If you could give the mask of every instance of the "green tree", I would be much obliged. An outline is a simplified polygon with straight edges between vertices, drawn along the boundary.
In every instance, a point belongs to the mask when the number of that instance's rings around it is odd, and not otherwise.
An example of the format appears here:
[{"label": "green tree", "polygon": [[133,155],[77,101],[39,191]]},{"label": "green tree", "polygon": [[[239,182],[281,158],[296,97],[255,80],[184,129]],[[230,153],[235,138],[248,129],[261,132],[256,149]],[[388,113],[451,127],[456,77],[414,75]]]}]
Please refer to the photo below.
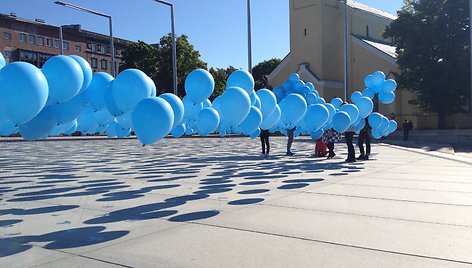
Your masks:
[{"label": "green tree", "polygon": [[401,73],[396,77],[400,88],[415,92],[416,98],[409,102],[417,105],[424,111],[428,113],[436,113],[438,117],[438,128],[444,128],[446,115],[464,111],[464,107],[469,103],[470,83],[470,47],[469,36],[470,32],[469,21],[469,0],[407,0],[403,9],[398,12],[398,18],[389,25],[384,34],[384,38],[392,38],[398,54],[398,64]]},{"label": "green tree", "polygon": [[210,71],[209,71],[212,75],[214,79],[215,83],[215,88],[212,97],[213,99],[222,94],[226,87],[226,82],[229,75],[237,69],[232,66],[231,66],[227,68],[210,68]]},{"label": "green tree", "polygon": [[[184,83],[187,76],[192,70],[199,68],[206,69],[208,65],[200,59],[200,54],[189,41],[187,35],[182,35],[176,38],[177,66],[178,95],[181,97],[185,95]],[[162,37],[158,45],[158,64],[159,68],[156,77],[157,82],[156,86],[159,93],[166,92],[173,92],[173,79],[172,56],[172,39],[170,34]]]},{"label": "green tree", "polygon": [[126,69],[133,68],[139,69],[145,73],[154,80],[158,72],[158,62],[157,58],[158,56],[156,48],[142,41],[138,41],[137,43],[133,43],[129,44],[123,52],[123,60],[120,66],[120,72]]},{"label": "green tree", "polygon": [[261,62],[254,66],[252,70],[252,74],[254,78],[255,82],[255,90],[257,91],[258,89],[265,88],[268,86],[265,77],[265,75],[269,75],[281,62],[283,60],[276,58],[272,58],[272,59],[264,61]]}]

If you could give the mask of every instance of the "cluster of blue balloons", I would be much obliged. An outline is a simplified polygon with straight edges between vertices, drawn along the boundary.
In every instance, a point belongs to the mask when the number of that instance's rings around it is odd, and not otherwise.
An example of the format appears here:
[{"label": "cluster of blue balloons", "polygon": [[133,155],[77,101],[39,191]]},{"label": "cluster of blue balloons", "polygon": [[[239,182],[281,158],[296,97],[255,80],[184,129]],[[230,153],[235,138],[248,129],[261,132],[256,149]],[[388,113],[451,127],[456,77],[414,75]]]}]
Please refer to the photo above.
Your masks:
[{"label": "cluster of blue balloons", "polygon": [[385,104],[390,104],[394,102],[395,96],[394,92],[397,88],[397,84],[395,80],[391,79],[386,80],[386,77],[384,73],[380,71],[374,73],[365,77],[364,81],[366,88],[362,92],[362,96],[367,96],[372,99],[374,98],[375,94],[378,94],[379,101]]}]

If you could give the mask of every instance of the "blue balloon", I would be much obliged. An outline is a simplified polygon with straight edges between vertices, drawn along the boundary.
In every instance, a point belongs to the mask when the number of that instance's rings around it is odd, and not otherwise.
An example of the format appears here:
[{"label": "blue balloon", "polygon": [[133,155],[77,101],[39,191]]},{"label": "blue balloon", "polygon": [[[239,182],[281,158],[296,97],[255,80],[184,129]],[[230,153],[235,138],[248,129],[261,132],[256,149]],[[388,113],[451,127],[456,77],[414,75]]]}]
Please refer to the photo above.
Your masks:
[{"label": "blue balloon", "polygon": [[351,120],[350,124],[352,124],[358,120],[359,116],[359,110],[355,105],[351,104],[345,104],[340,107],[340,111],[344,111],[347,112]]},{"label": "blue balloon", "polygon": [[115,79],[113,83],[113,88],[112,90],[113,98],[117,108],[124,113],[132,111],[139,102],[151,96],[153,89],[153,84],[151,84],[146,74],[139,70],[135,69],[126,69],[119,74]]},{"label": "blue balloon", "polygon": [[396,81],[392,79],[387,79],[389,80],[386,80],[383,86],[383,92],[392,92],[396,90],[397,86],[397,85]]},{"label": "blue balloon", "polygon": [[373,74],[372,75],[372,82],[373,86],[378,87],[376,86],[381,86],[385,81],[386,77],[384,73],[380,71],[378,71]]},{"label": "blue balloon", "polygon": [[139,102],[132,113],[133,128],[138,139],[145,145],[154,143],[163,138],[171,131],[174,120],[174,116],[172,108],[168,102],[161,98],[157,97],[149,97]]},{"label": "blue balloon", "polygon": [[257,107],[260,111],[262,105],[260,99],[258,95],[256,93],[255,98],[256,100],[253,106]]},{"label": "blue balloon", "polygon": [[150,77],[146,75],[146,77],[145,77],[148,82],[148,83],[151,87],[151,93],[150,97],[156,97],[157,95],[157,91],[156,86],[154,82]]},{"label": "blue balloon", "polygon": [[373,89],[371,88],[367,88],[362,91],[362,95],[371,99],[373,99],[375,95],[375,93]]},{"label": "blue balloon", "polygon": [[244,90],[238,87],[230,87],[223,92],[222,99],[221,107],[220,108],[223,119],[224,117],[224,122],[230,126],[236,126],[240,124],[246,117],[248,115],[251,108],[251,104],[249,96]]},{"label": "blue balloon", "polygon": [[286,93],[284,87],[277,87],[273,89],[273,92],[276,97],[277,103],[279,103],[286,97]]},{"label": "blue balloon", "polygon": [[380,92],[378,96],[380,101],[384,104],[390,104],[394,102],[395,98],[395,94],[392,92]]},{"label": "blue balloon", "polygon": [[63,134],[64,134],[70,130],[73,127],[77,125],[77,121],[75,120],[61,124],[57,124],[49,134],[49,136],[57,136]]},{"label": "blue balloon", "polygon": [[366,124],[365,119],[363,119],[359,121],[354,127],[356,133],[359,134],[361,130],[365,127]]},{"label": "blue balloon", "polygon": [[351,100],[354,104],[355,103],[363,96],[361,92],[357,91],[354,91],[351,95]]},{"label": "blue balloon", "polygon": [[388,127],[387,134],[388,135],[396,131],[396,130],[398,126],[397,122],[394,120],[390,120],[389,123]]},{"label": "blue balloon", "polygon": [[318,99],[316,95],[317,94],[315,94],[311,92],[306,95],[306,100],[308,105],[315,104],[317,104]]},{"label": "blue balloon", "polygon": [[379,129],[373,129],[372,132],[372,137],[375,139],[379,139],[383,136],[382,135]]},{"label": "blue balloon", "polygon": [[17,131],[17,127],[14,122],[8,121],[1,125],[0,126],[0,136],[7,136],[11,135]]},{"label": "blue balloon", "polygon": [[203,69],[198,69],[191,71],[185,80],[185,86],[186,96],[195,104],[200,103],[207,99],[212,95],[215,85],[214,80],[211,74],[207,71]]},{"label": "blue balloon", "polygon": [[261,108],[260,110],[264,118],[268,116],[274,111],[277,104],[277,98],[275,94],[271,91],[267,89],[260,89],[256,93],[260,100],[261,104]]},{"label": "blue balloon", "polygon": [[327,123],[331,122],[333,118],[336,113],[336,109],[333,105],[329,103],[324,103],[326,104],[322,104],[328,109],[329,113],[329,117]]},{"label": "blue balloon", "polygon": [[303,118],[305,114],[307,109],[307,105],[305,99],[301,95],[297,94],[290,94],[283,100],[280,106],[282,112],[280,120],[284,127],[288,129],[295,127],[298,121]]},{"label": "blue balloon", "polygon": [[385,136],[389,133],[387,133],[389,125],[389,120],[384,116],[382,116],[382,122],[379,128],[378,129],[380,132],[382,136]]},{"label": "blue balloon", "polygon": [[364,118],[366,118],[373,110],[373,104],[372,100],[368,97],[360,97],[356,103],[355,105],[356,105],[359,110],[359,117]]},{"label": "blue balloon", "polygon": [[173,137],[178,138],[182,137],[185,133],[186,132],[186,128],[185,124],[181,123],[182,124],[178,124],[174,129],[172,129],[171,133]]},{"label": "blue balloon", "polygon": [[317,99],[317,103],[320,104],[326,104],[326,102],[324,98],[320,97]]},{"label": "blue balloon", "polygon": [[47,80],[49,87],[49,98],[51,101],[60,103],[65,102],[73,98],[82,88],[84,81],[84,73],[80,64],[70,56],[58,55],[48,59],[42,67],[42,71]]},{"label": "blue balloon", "polygon": [[211,108],[212,106],[212,104],[210,100],[208,99],[207,99],[202,102],[203,106],[203,108]]},{"label": "blue balloon", "polygon": [[192,135],[194,132],[192,128],[190,127],[186,127],[185,134],[188,135]]},{"label": "blue balloon", "polygon": [[43,109],[38,115],[31,120],[25,124],[19,126],[19,131],[22,137],[26,140],[35,140],[40,139],[46,137],[53,130],[56,125],[53,107],[49,106]]},{"label": "blue balloon", "polygon": [[368,122],[372,129],[376,129],[379,128],[382,123],[382,115],[378,113],[374,112],[368,118]]},{"label": "blue balloon", "polygon": [[48,96],[48,83],[45,77],[38,68],[31,64],[24,62],[13,62],[2,68],[0,74],[0,108],[9,120],[18,125],[26,123],[35,117],[45,106]]},{"label": "blue balloon", "polygon": [[289,80],[294,81],[299,81],[300,79],[299,75],[296,73],[292,73],[291,75],[290,73]]},{"label": "blue balloon", "polygon": [[315,88],[312,82],[306,82],[305,85],[309,88],[310,92],[314,92],[315,90]]},{"label": "blue balloon", "polygon": [[331,104],[337,109],[339,109],[343,103],[343,100],[340,98],[335,98],[331,100]]},{"label": "blue balloon", "polygon": [[116,136],[119,138],[124,138],[129,137],[131,133],[131,129],[121,126],[118,124],[116,128]]},{"label": "blue balloon", "polygon": [[252,93],[254,89],[254,85],[255,83],[252,75],[248,72],[244,70],[236,70],[230,74],[227,80],[226,85],[227,88],[234,87],[239,87],[246,91],[246,93],[250,96]]},{"label": "blue balloon", "polygon": [[113,95],[113,86],[114,80],[112,81],[110,81],[106,88],[105,95],[105,100],[106,108],[112,115],[117,116],[124,114],[117,106],[114,100]]},{"label": "blue balloon", "polygon": [[351,120],[348,114],[349,113],[347,113],[343,111],[338,111],[334,116],[332,121],[334,130],[335,130],[340,133],[344,133],[349,127],[351,123]]},{"label": "blue balloon", "polygon": [[116,117],[116,120],[119,125],[126,128],[130,128],[131,129],[133,125],[132,120],[132,112],[124,114]]},{"label": "blue balloon", "polygon": [[75,55],[71,55],[70,57],[76,61],[80,66],[82,70],[84,78],[82,86],[79,92],[79,93],[85,91],[91,83],[93,74],[90,64],[83,58],[79,56]]},{"label": "blue balloon", "polygon": [[161,98],[167,101],[170,105],[171,106],[174,113],[174,123],[172,128],[174,128],[181,123],[184,116],[184,105],[181,99],[177,96],[171,93],[165,93],[158,96]]},{"label": "blue balloon", "polygon": [[203,109],[203,103],[201,102],[196,104],[191,101],[189,96],[188,95],[183,98],[182,102],[184,106],[184,119],[195,119],[199,111]]},{"label": "blue balloon", "polygon": [[240,125],[241,132],[246,135],[250,135],[259,128],[263,120],[263,116],[260,110],[256,107],[252,106],[249,113],[242,123]]},{"label": "blue balloon", "polygon": [[311,138],[316,140],[317,139],[321,138],[322,136],[324,131],[322,130],[324,129],[318,129],[318,130],[310,132],[310,134]]},{"label": "blue balloon", "polygon": [[367,75],[364,80],[364,83],[367,89],[368,88],[374,87],[373,81],[372,78],[373,80],[373,75]]},{"label": "blue balloon", "polygon": [[90,133],[94,131],[99,125],[95,117],[95,111],[91,106],[87,105],[77,119],[78,125],[77,130],[83,133]]},{"label": "blue balloon", "polygon": [[116,120],[115,120],[111,122],[106,129],[106,133],[108,138],[118,137],[117,136],[117,130],[118,124]]},{"label": "blue balloon", "polygon": [[312,132],[317,130],[321,128],[328,122],[329,118],[329,110],[324,105],[320,104],[316,104],[312,105],[309,105],[303,121],[304,121],[305,127],[307,131]]},{"label": "blue balloon", "polygon": [[[96,120],[100,127],[101,126],[106,126],[111,123],[114,119],[114,116],[106,109],[102,109],[104,110],[96,111],[94,115]],[[106,129],[103,129],[103,131],[100,131],[98,132],[102,132]]]},{"label": "blue balloon", "polygon": [[89,86],[86,91],[86,97],[89,104],[91,106],[97,111],[106,108],[106,99],[108,92],[108,87],[113,78],[110,74],[103,72],[97,72],[93,74],[91,82]]},{"label": "blue balloon", "polygon": [[268,117],[264,117],[260,127],[263,130],[267,130],[272,128],[279,122],[281,115],[281,110],[278,104],[275,108],[274,110]]},{"label": "blue balloon", "polygon": [[261,130],[259,127],[258,129],[249,135],[250,137],[254,139],[260,136]]},{"label": "blue balloon", "polygon": [[70,100],[66,102],[53,105],[56,117],[57,124],[63,124],[74,121],[80,114],[83,111],[87,104],[86,99],[86,92],[80,93]]},{"label": "blue balloon", "polygon": [[7,117],[3,112],[4,111],[0,110],[0,126],[1,126],[7,122],[9,121]]},{"label": "blue balloon", "polygon": [[215,109],[211,108],[207,107],[209,108],[204,108],[198,113],[197,118],[197,124],[200,136],[201,135],[207,135],[216,131],[218,126],[220,122],[220,118],[218,113]]}]

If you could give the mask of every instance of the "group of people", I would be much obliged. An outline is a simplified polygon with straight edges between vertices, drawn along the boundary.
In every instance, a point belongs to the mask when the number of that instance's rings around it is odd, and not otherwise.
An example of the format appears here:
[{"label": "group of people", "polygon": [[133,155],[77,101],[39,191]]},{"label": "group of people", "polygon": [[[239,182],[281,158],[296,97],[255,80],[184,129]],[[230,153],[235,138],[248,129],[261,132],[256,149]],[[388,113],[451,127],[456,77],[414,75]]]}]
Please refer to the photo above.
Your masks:
[{"label": "group of people", "polygon": [[[366,118],[366,125],[359,133],[358,143],[360,154],[356,159],[355,155],[355,151],[353,143],[353,139],[355,133],[354,129],[349,129],[344,133],[346,144],[348,148],[348,156],[345,161],[350,163],[355,162],[358,160],[369,160],[369,156],[371,152],[371,128]],[[336,155],[334,152],[334,143],[341,141],[341,134],[331,128],[332,129],[325,130],[321,138],[317,139],[315,147],[315,156],[322,157],[327,157],[327,159],[331,159]],[[269,130],[262,130],[260,136],[262,148],[262,155],[268,156],[270,151],[269,136]],[[293,143],[295,128],[287,130],[287,147],[286,156],[293,156],[294,154],[291,150],[292,143]]]}]

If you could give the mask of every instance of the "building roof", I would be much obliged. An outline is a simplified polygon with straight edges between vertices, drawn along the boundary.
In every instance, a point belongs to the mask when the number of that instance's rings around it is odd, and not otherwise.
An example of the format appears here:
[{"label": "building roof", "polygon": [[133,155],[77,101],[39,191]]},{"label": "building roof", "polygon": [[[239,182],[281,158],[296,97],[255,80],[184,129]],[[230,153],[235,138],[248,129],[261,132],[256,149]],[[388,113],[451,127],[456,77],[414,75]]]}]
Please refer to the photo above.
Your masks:
[{"label": "building roof", "polygon": [[388,19],[394,20],[397,18],[396,16],[387,12],[382,11],[368,6],[351,0],[348,0],[348,4],[351,8],[356,9],[358,9],[367,12],[383,17],[390,18]]},{"label": "building roof", "polygon": [[381,43],[376,42],[371,40],[363,39],[361,40],[365,42],[375,48],[392,57],[395,58],[397,57],[396,48],[396,47],[389,45]]}]

